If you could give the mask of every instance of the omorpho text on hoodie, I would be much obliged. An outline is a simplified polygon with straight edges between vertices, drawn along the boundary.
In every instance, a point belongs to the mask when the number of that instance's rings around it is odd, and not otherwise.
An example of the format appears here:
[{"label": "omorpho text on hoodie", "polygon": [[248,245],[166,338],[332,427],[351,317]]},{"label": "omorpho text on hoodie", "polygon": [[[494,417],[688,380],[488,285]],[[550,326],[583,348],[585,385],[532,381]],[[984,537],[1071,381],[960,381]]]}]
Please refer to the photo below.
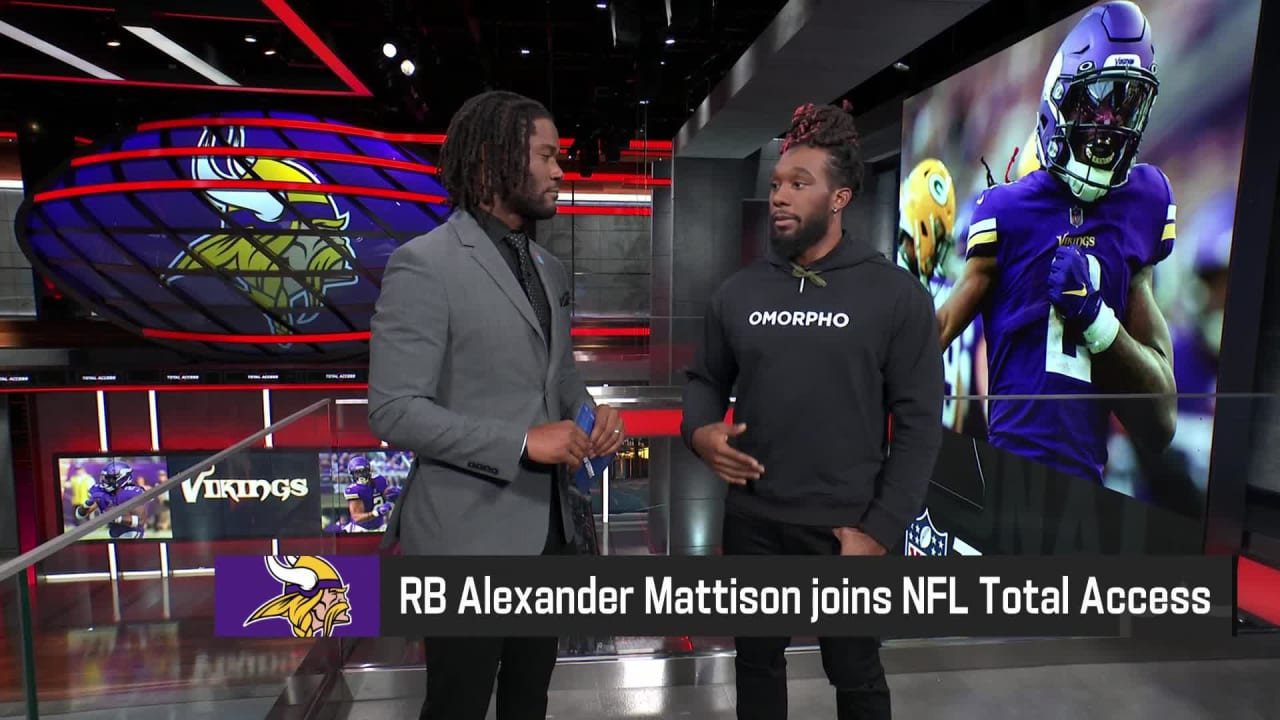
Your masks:
[{"label": "omorpho text on hoodie", "polygon": [[[933,299],[916,279],[865,243],[846,235],[832,252],[806,269],[772,253],[729,278],[712,297],[707,310],[704,342],[687,374],[682,435],[689,447],[696,428],[723,420],[735,384],[734,423],[745,423],[748,429],[730,444],[762,463],[766,472],[746,486],[729,486],[728,508],[795,524],[861,528],[887,548],[893,548],[921,508],[941,440],[942,362]],[[888,415],[892,415],[892,445],[888,443]]]}]

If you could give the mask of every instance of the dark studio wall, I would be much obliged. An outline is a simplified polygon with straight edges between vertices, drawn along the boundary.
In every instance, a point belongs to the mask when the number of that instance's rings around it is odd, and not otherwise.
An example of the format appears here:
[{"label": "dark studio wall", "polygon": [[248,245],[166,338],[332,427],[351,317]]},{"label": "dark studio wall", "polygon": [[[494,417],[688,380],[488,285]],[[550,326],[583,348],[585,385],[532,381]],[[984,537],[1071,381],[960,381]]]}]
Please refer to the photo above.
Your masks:
[{"label": "dark studio wall", "polygon": [[560,213],[553,219],[539,223],[536,230],[538,242],[556,255],[572,278],[574,313],[580,317],[647,317],[650,311],[650,279],[652,262],[651,239],[651,217],[642,215],[580,215]]}]

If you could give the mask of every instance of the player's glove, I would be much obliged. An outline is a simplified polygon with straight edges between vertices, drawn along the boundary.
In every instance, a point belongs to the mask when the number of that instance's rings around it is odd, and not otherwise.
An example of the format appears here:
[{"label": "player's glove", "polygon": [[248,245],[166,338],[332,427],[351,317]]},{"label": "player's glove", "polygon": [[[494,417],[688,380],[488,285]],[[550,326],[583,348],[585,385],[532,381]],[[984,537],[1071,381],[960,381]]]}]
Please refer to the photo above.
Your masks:
[{"label": "player's glove", "polygon": [[384,516],[390,513],[393,506],[389,503],[383,503],[376,506],[373,511],[375,516],[379,517]]},{"label": "player's glove", "polygon": [[1058,246],[1053,259],[1049,275],[1049,299],[1069,330],[1083,338],[1085,345],[1091,354],[1101,353],[1110,347],[1118,333],[1120,324],[1113,310],[1104,302],[1099,288],[1094,286],[1090,276],[1088,259],[1076,246]]}]

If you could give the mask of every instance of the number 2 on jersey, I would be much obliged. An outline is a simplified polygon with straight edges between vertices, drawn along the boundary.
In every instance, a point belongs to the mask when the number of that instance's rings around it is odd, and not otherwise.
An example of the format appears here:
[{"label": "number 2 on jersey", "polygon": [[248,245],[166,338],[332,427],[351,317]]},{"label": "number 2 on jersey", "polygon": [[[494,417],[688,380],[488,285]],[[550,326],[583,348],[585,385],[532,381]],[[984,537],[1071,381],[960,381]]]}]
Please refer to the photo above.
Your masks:
[{"label": "number 2 on jersey", "polygon": [[[1073,343],[1066,335],[1064,324],[1051,304],[1048,311],[1048,323],[1045,347],[1046,351],[1045,372],[1062,375],[1087,383],[1091,383],[1092,373],[1091,356],[1084,346]],[[1097,257],[1087,254],[1091,283],[1094,288],[1101,288],[1101,269]]]}]

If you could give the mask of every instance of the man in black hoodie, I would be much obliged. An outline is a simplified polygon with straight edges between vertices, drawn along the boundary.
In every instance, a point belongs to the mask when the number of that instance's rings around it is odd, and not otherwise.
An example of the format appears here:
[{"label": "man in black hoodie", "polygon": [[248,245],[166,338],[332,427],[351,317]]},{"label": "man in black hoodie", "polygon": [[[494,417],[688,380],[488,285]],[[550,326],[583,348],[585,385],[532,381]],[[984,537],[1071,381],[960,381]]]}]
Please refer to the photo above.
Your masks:
[{"label": "man in black hoodie", "polygon": [[[728,483],[722,550],[727,555],[882,555],[898,546],[907,526],[920,511],[941,441],[942,369],[933,301],[918,281],[867,244],[843,232],[841,214],[862,188],[862,164],[853,119],[842,107],[805,105],[797,110],[771,181],[771,247],[766,258],[736,273],[713,294],[706,315],[704,344],[687,376],[682,433],[685,443]],[[821,638],[824,670],[837,691],[838,718],[890,718],[890,700],[876,638]],[[738,718],[785,718],[787,710],[785,650],[790,638],[736,638]],[[735,425],[722,422],[736,384]]]}]

